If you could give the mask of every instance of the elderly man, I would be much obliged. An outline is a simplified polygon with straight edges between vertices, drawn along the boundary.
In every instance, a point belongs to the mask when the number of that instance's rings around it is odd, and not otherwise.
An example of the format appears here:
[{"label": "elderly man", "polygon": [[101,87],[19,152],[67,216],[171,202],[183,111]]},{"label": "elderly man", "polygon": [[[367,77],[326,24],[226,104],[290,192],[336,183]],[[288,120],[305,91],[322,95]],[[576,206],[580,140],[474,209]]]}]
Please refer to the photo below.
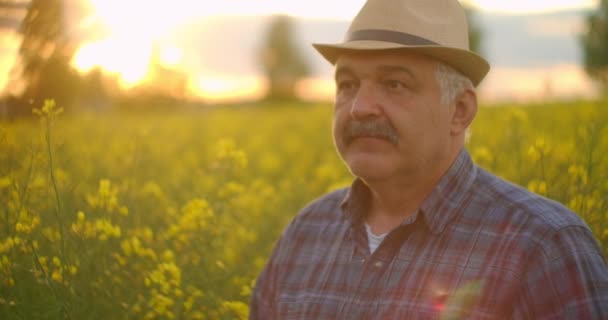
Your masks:
[{"label": "elderly man", "polygon": [[250,319],[608,319],[608,272],[605,260],[590,230],[580,218],[563,206],[504,181],[474,165],[464,146],[465,134],[477,111],[475,87],[489,71],[489,65],[484,59],[468,50],[468,31],[464,12],[456,0],[368,0],[350,26],[344,43],[333,45],[316,44],[315,48],[335,66],[336,94],[333,134],[337,150],[356,179],[351,187],[325,195],[302,210],[286,229],[259,277],[251,301]]}]

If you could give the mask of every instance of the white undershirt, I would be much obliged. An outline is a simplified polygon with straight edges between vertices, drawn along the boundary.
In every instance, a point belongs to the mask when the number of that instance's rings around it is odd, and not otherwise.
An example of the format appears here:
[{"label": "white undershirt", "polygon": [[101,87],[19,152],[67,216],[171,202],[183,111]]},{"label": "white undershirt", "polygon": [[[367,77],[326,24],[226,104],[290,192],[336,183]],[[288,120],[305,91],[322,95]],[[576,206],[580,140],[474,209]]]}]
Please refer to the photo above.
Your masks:
[{"label": "white undershirt", "polygon": [[365,222],[366,232],[367,230],[368,242],[370,251],[373,255],[374,252],[380,244],[384,239],[388,233],[388,232],[378,235],[373,234],[373,233],[369,224]]}]

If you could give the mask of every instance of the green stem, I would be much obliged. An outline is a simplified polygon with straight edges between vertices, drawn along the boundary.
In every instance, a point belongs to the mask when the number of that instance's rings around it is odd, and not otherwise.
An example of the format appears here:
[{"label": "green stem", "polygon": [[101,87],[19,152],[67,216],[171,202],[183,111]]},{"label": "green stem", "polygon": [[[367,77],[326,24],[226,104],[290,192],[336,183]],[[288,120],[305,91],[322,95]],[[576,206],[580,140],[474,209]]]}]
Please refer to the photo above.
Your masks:
[{"label": "green stem", "polygon": [[[31,183],[33,173],[34,165],[35,152],[36,151],[32,150],[30,162],[28,169],[27,178],[25,182],[21,192],[19,194],[19,207],[16,213],[17,218],[15,221],[15,225],[18,221],[18,217],[23,209],[27,204],[29,193],[28,194],[29,189],[30,181]],[[17,185],[14,185],[14,188],[19,192]],[[14,224],[9,226],[14,227]]]},{"label": "green stem", "polygon": [[55,214],[58,224],[60,236],[60,250],[62,261],[67,262],[65,252],[65,240],[64,236],[63,223],[61,215],[61,202],[58,188],[55,176],[54,169],[52,148],[51,137],[51,127],[50,129],[51,122],[48,117],[46,120],[46,132],[45,139],[46,137],[47,150],[49,162],[49,169],[50,173],[51,181],[53,187],[56,203]]},{"label": "green stem", "polygon": [[[65,245],[64,226],[63,221],[61,215],[62,209],[60,196],[58,187],[54,171],[53,154],[52,149],[51,126],[51,118],[47,116],[46,121],[46,132],[45,136],[47,151],[49,162],[49,171],[55,197],[55,215],[58,223],[58,227],[60,235],[60,253],[62,262],[66,264],[68,263],[67,256],[65,252]],[[62,302],[61,305],[62,310],[67,319],[71,319],[69,311],[65,303]]]},{"label": "green stem", "polygon": [[72,319],[71,318],[69,311],[65,304],[61,300],[58,295],[54,284],[49,278],[49,276],[40,262],[38,254],[34,245],[30,241],[30,247],[32,251],[34,263],[36,266],[42,273],[44,277],[44,281],[51,291],[52,294],[56,301],[61,304],[61,309],[68,319]]},{"label": "green stem", "polygon": [[34,245],[30,241],[30,247],[32,251],[34,263],[42,273],[44,277],[45,281],[45,282],[49,288],[50,288],[53,295],[56,300],[59,300],[57,294],[57,293],[53,284],[50,280],[48,275],[44,269],[39,259],[39,257]]}]

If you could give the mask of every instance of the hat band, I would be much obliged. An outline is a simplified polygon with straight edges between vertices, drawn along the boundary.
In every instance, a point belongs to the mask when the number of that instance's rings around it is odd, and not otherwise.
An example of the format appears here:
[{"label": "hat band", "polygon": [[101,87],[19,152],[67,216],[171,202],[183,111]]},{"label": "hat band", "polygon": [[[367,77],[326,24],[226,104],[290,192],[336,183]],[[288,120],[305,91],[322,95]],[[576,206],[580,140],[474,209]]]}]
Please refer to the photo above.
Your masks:
[{"label": "hat band", "polygon": [[355,31],[349,33],[346,38],[347,41],[367,40],[378,41],[391,42],[406,45],[428,46],[435,45],[440,45],[432,41],[412,34],[395,31],[378,29],[363,29]]}]

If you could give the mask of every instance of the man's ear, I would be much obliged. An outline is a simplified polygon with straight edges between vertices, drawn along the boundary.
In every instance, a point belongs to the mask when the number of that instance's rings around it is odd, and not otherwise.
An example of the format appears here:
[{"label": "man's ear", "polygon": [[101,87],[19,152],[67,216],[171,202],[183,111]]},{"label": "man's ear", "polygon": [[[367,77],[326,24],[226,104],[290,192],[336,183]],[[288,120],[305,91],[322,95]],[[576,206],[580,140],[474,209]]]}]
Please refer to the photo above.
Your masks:
[{"label": "man's ear", "polygon": [[451,127],[451,134],[454,135],[464,134],[464,133],[475,117],[477,112],[477,97],[475,91],[472,89],[467,89],[462,93],[458,96],[454,102],[454,111],[452,116]]}]

